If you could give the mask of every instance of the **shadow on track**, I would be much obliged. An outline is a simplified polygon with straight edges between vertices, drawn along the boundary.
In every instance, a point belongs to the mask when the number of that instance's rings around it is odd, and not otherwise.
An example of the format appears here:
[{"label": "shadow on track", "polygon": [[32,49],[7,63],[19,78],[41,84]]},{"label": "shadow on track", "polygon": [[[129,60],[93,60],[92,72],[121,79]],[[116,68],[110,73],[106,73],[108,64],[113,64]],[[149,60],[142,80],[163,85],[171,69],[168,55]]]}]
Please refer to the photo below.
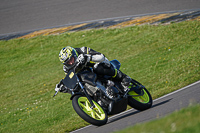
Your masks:
[{"label": "shadow on track", "polygon": [[[114,117],[116,118],[109,119],[109,122],[107,124],[114,122],[119,120],[133,115],[144,111],[131,110],[133,111],[131,111],[128,113],[120,115],[121,116],[115,116],[117,117],[113,116]],[[167,103],[173,99],[169,99],[164,101],[163,101],[154,105],[151,105],[153,106],[149,109],[154,108],[158,106],[160,106]]]}]

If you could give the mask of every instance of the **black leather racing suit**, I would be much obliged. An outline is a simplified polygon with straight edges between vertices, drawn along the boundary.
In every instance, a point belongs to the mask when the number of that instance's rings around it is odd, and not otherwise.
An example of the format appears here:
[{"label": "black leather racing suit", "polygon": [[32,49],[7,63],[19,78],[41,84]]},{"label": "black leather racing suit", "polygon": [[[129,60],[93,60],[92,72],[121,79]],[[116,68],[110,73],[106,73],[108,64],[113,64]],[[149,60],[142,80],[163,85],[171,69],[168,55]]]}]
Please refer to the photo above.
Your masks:
[{"label": "black leather racing suit", "polygon": [[[96,51],[88,47],[82,47],[80,48],[75,48],[76,51],[78,55],[82,54],[86,56],[90,56],[91,57],[89,62],[86,63],[86,66],[93,67],[94,72],[99,75],[102,75],[115,76],[116,71],[112,65],[110,64],[108,60],[103,54]],[[68,71],[66,66],[64,64],[63,69],[66,74]]]}]

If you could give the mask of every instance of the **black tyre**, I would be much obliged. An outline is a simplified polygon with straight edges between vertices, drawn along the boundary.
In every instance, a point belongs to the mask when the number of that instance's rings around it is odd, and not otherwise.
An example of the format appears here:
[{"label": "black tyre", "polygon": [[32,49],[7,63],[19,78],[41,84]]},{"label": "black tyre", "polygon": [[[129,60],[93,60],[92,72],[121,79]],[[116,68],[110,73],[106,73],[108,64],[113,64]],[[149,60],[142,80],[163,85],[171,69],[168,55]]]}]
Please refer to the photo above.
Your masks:
[{"label": "black tyre", "polygon": [[106,124],[108,119],[107,113],[105,112],[99,104],[94,101],[92,102],[96,105],[95,106],[92,110],[90,107],[91,105],[89,101],[85,96],[78,95],[76,96],[72,99],[72,104],[74,109],[79,116],[83,119],[89,123],[94,124],[92,125],[100,126]]},{"label": "black tyre", "polygon": [[[144,88],[140,91],[143,91],[141,92],[145,94],[141,96],[135,96],[133,97],[129,96],[128,99],[128,105],[131,106],[131,107],[141,111],[151,108],[152,104],[153,103],[152,98],[149,92],[146,88]],[[135,91],[131,91],[127,93],[130,95],[138,95]],[[134,84],[138,85],[142,85],[140,83],[134,80],[133,79],[134,83]]]}]

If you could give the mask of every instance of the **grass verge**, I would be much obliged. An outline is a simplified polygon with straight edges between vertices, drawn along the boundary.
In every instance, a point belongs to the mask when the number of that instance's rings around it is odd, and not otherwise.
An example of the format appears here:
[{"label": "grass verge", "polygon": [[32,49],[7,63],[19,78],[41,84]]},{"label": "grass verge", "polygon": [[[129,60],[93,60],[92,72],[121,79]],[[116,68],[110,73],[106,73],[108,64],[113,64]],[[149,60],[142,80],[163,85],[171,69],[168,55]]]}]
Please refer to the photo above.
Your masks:
[{"label": "grass verge", "polygon": [[73,109],[69,99],[71,95],[65,94],[60,94],[53,99],[55,84],[59,82],[64,76],[62,69],[62,65],[58,59],[58,54],[60,49],[68,45],[75,47],[87,46],[105,54],[110,60],[114,59],[118,59],[122,64],[121,70],[133,78],[144,84],[151,93],[154,99],[192,83],[200,79],[200,58],[200,21],[186,21],[188,22],[175,23],[168,25],[162,25],[154,26],[148,25],[128,27],[119,29],[102,29],[83,31],[71,33],[67,33],[57,36],[41,36],[30,39],[15,39],[7,41],[0,41],[0,71],[1,75],[0,80],[0,112],[0,132],[66,132],[74,130],[84,126],[88,124],[77,115]]},{"label": "grass verge", "polygon": [[163,118],[154,120],[153,121],[141,124],[138,124],[133,127],[130,127],[120,131],[114,132],[117,133],[130,133],[134,132],[139,133],[199,133],[200,129],[200,112],[199,114],[200,109],[200,105],[198,104],[196,105],[194,105],[187,108],[182,109],[179,111],[173,113]]}]

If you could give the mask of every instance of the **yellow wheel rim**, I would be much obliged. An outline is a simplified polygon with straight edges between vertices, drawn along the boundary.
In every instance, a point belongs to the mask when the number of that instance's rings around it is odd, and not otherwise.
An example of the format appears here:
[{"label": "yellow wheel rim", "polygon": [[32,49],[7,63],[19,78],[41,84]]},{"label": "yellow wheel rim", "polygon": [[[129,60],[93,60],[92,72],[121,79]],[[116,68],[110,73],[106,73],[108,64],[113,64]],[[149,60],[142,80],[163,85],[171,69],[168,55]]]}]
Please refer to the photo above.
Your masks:
[{"label": "yellow wheel rim", "polygon": [[142,96],[137,96],[138,94],[133,91],[131,91],[127,94],[132,95],[136,95],[136,97],[131,97],[134,99],[138,101],[139,102],[144,103],[148,103],[149,101],[149,97],[146,91],[144,89],[141,91],[144,91],[144,95]]},{"label": "yellow wheel rim", "polygon": [[92,110],[91,107],[90,109],[91,105],[89,101],[86,97],[81,97],[78,99],[78,103],[81,109],[88,115],[93,118],[97,120],[101,120],[105,119],[105,113],[101,107],[95,102],[93,100],[93,102],[95,106]]}]

